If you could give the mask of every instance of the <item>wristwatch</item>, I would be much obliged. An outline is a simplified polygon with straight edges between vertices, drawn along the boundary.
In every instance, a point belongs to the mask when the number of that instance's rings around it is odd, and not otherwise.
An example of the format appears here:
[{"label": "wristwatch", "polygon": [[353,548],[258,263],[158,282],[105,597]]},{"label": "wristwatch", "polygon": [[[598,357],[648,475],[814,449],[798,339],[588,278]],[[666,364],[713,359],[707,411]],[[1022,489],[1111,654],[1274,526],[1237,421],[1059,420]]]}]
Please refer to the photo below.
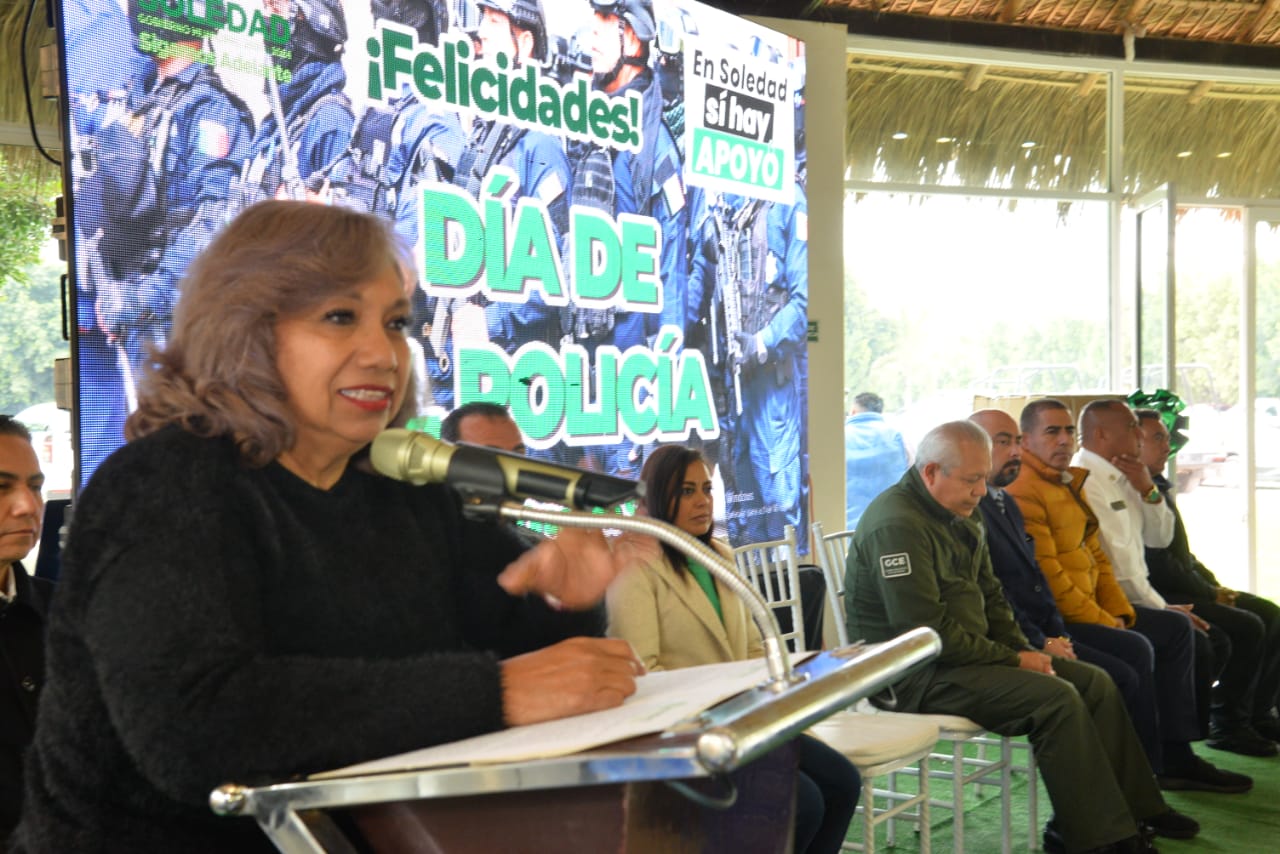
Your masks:
[{"label": "wristwatch", "polygon": [[1159,504],[1162,500],[1162,496],[1158,488],[1154,484],[1150,491],[1145,495],[1143,497],[1144,502],[1152,505]]}]

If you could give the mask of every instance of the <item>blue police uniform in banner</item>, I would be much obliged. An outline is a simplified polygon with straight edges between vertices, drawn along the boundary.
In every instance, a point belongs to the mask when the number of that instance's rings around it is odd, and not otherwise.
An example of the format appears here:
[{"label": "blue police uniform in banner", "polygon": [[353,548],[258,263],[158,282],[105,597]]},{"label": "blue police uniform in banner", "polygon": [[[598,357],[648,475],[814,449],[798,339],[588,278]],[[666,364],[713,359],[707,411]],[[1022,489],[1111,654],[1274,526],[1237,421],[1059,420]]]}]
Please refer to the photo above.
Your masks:
[{"label": "blue police uniform in banner", "polygon": [[[90,249],[89,279],[78,300],[78,326],[87,331],[95,325],[111,337],[95,348],[93,332],[82,351],[81,380],[88,379],[98,403],[114,418],[125,408],[124,398],[145,358],[147,346],[163,344],[177,297],[177,286],[189,263],[224,223],[229,186],[248,150],[252,122],[246,106],[228,92],[206,64],[194,63],[162,80],[153,64],[129,84],[128,115],[99,129],[95,142],[96,170],[83,181],[76,203],[76,222]],[[87,474],[122,441],[118,421],[82,424],[82,470]],[[123,378],[120,383],[107,378],[112,370]]]},{"label": "blue police uniform in banner", "polygon": [[[123,45],[135,43],[127,14],[118,3],[94,3],[89,0],[69,0],[60,6],[66,42],[66,56],[72,136],[71,143],[76,159],[71,168],[75,183],[71,196],[79,219],[80,184],[95,169],[95,136],[102,127],[125,117],[128,107],[128,86],[131,79],[144,76],[151,67],[151,59],[134,49],[127,50],[127,62],[115,56],[104,59],[102,44]],[[128,414],[117,349],[107,341],[107,335],[98,327],[95,309],[96,289],[87,271],[79,268],[76,276],[77,368],[81,398],[87,405],[82,413],[80,430],[81,472],[89,472],[122,441],[120,427]],[[100,212],[99,201],[85,206]],[[82,241],[94,236],[80,231]]]},{"label": "blue police uniform in banner", "polygon": [[456,112],[432,109],[410,94],[399,98],[393,103],[394,117],[384,175],[385,182],[395,206],[395,230],[411,247],[419,241],[420,193],[415,192],[419,183],[448,180],[456,166],[467,141]]},{"label": "blue police uniform in banner", "polygon": [[[643,147],[640,152],[620,151],[613,158],[613,173],[616,197],[615,216],[626,213],[652,217],[659,225],[661,242],[657,273],[661,281],[662,306],[660,314],[620,310],[613,313],[613,326],[598,339],[587,344],[592,351],[601,344],[612,344],[622,351],[634,346],[644,346],[665,325],[675,326],[685,335],[688,212],[681,171],[681,151],[663,118],[662,99],[651,68],[646,68],[612,95],[617,99],[632,91],[642,93],[642,121]],[[643,455],[634,442],[625,437],[620,443],[599,448],[604,469],[623,477],[638,477]]]},{"label": "blue police uniform in banner", "polygon": [[[752,311],[744,302],[744,328],[751,338],[742,355],[743,410],[738,419],[736,478],[738,491],[745,492],[754,484],[758,508],[764,511],[738,521],[738,542],[753,542],[781,538],[786,523],[801,527],[801,427],[806,403],[803,389],[798,381],[796,360],[807,341],[807,203],[803,190],[797,185],[794,204],[769,203],[766,215],[766,248],[764,287],[760,305]],[[767,321],[754,333],[751,329],[754,312]]]},{"label": "blue police uniform in banner", "polygon": [[737,494],[733,449],[736,441],[737,416],[732,364],[727,351],[724,316],[717,289],[717,276],[722,226],[718,220],[729,206],[736,204],[739,210],[745,200],[739,197],[721,197],[694,187],[689,196],[690,255],[685,314],[686,348],[702,352],[706,363],[711,394],[719,428],[719,438],[704,444],[704,451],[712,465],[719,468],[726,496]]},{"label": "blue police uniform in banner", "polygon": [[[660,91],[654,87],[654,72],[647,68],[615,93],[615,97],[624,97],[628,91],[640,91],[643,96],[642,124],[644,135],[644,148],[638,153],[620,151],[614,161],[618,213],[630,213],[652,216],[661,227],[661,249],[659,264],[663,302],[661,314],[653,315],[620,312],[616,319],[614,343],[621,349],[644,341],[645,337],[657,333],[659,325],[673,325],[685,332],[686,279],[688,275],[686,239],[688,235],[688,210],[682,176],[682,160],[679,146],[663,118]],[[647,187],[637,188],[637,181],[647,178]]]},{"label": "blue police uniform in banner", "polygon": [[[394,116],[387,159],[382,178],[386,202],[394,207],[394,229],[406,245],[416,247],[420,241],[421,191],[423,184],[450,180],[467,141],[456,112],[431,109],[411,94],[404,94],[393,103]],[[415,335],[423,346],[425,370],[429,379],[432,402],[447,408],[453,408],[452,342],[448,321],[449,300],[437,297],[428,297],[419,290],[415,298]]]},{"label": "blue police uniform in banner", "polygon": [[[521,188],[512,196],[512,209],[521,197],[530,197],[538,200],[547,207],[558,246],[563,256],[568,229],[568,190],[572,179],[569,164],[559,141],[547,134],[535,131],[523,131],[500,163],[514,170]],[[534,290],[524,302],[490,302],[485,310],[491,342],[501,345],[508,354],[513,353],[518,346],[529,341],[556,342],[560,338],[559,313],[547,305],[540,291]]]},{"label": "blue police uniform in banner", "polygon": [[[322,174],[327,167],[346,152],[351,141],[354,118],[349,100],[343,92],[346,77],[340,62],[311,59],[300,64],[289,82],[279,85],[280,102],[285,116],[285,125],[297,167],[298,177],[308,189],[318,189],[308,181],[313,175]],[[286,157],[282,145],[276,113],[273,109],[267,113],[252,143],[253,158],[245,165],[244,184],[251,195],[243,201],[248,203],[277,195],[285,176]],[[301,187],[285,187],[285,193],[293,197],[301,197]]]},{"label": "blue police uniform in banner", "polygon": [[[568,233],[568,192],[572,178],[568,160],[559,141],[547,134],[496,121],[487,121],[476,125],[460,159],[453,182],[475,197],[479,198],[486,177],[499,165],[514,172],[518,187],[509,197],[511,211],[523,197],[534,199],[547,209],[557,245],[563,257]],[[509,354],[528,341],[558,342],[560,338],[559,310],[548,305],[536,287],[521,303],[478,298],[483,305],[489,341]],[[428,359],[428,371],[432,378],[435,401],[446,408],[453,407],[453,366],[451,358],[446,365]],[[435,324],[447,322],[454,303],[450,300],[442,306],[435,302]],[[452,355],[453,341],[447,340],[446,351]]]},{"label": "blue police uniform in banner", "polygon": [[[125,103],[127,85],[132,76],[144,74],[151,60],[131,47],[135,42],[125,11],[115,2],[92,2],[88,0],[66,0],[61,7],[66,43],[66,60],[71,94],[69,104],[74,129],[83,143],[122,109]],[[102,45],[130,45],[126,62],[116,56],[104,57]],[[83,85],[91,85],[93,89],[84,89]]]}]

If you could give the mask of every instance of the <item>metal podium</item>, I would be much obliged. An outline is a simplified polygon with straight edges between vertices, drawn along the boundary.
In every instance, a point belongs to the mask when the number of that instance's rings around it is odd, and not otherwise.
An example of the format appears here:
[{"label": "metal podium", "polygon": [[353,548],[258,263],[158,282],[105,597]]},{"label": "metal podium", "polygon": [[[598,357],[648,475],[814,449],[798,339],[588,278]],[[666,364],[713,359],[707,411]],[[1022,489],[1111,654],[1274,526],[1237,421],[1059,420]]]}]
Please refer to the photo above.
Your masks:
[{"label": "metal podium", "polygon": [[[938,655],[942,644],[933,629],[919,628],[875,646],[856,645],[824,652],[793,668],[771,608],[718,552],[678,528],[647,517],[594,514],[580,509],[561,511],[523,505],[502,472],[462,490],[464,514],[571,527],[612,529],[654,537],[696,560],[746,604],[761,633],[768,680],[662,732],[557,758],[342,776],[253,787],[227,783],[210,794],[211,808],[220,815],[252,817],[281,852],[343,854],[514,850],[536,852],[587,851],[788,850],[797,755],[791,741],[811,725],[900,679],[907,671]],[[418,456],[438,454],[448,443],[391,429],[375,440],[371,459],[380,472],[416,483],[434,478]],[[733,829],[724,817],[747,803],[763,810],[754,826],[746,825],[752,844],[685,845],[692,828],[708,824],[713,838]],[[500,832],[499,842],[477,841],[477,833]],[[564,837],[591,827],[591,842]],[[498,452],[470,447],[472,456]]]},{"label": "metal podium", "polygon": [[[669,825],[674,839],[688,836],[695,815],[731,807],[739,786],[760,787],[762,779],[793,783],[795,761],[787,743],[812,724],[879,690],[938,654],[941,642],[933,631],[921,627],[882,644],[852,646],[823,652],[794,668],[794,678],[783,688],[771,681],[723,702],[669,731],[558,758],[309,780],[254,787],[226,784],[210,794],[211,807],[220,815],[253,817],[279,850],[291,854],[315,852],[483,850],[447,841],[459,839],[458,823],[498,825],[513,838],[536,833],[537,823],[555,819],[580,831],[595,815],[606,833],[639,834],[632,846],[610,843],[611,850],[655,850],[652,834]],[[790,799],[780,817],[750,832],[790,831]],[[590,850],[561,838],[545,850]],[[631,794],[622,800],[609,793],[624,786]],[[745,778],[755,769],[763,769],[753,781]],[[529,821],[536,824],[523,830],[515,825]],[[679,802],[696,812],[680,812]]]}]

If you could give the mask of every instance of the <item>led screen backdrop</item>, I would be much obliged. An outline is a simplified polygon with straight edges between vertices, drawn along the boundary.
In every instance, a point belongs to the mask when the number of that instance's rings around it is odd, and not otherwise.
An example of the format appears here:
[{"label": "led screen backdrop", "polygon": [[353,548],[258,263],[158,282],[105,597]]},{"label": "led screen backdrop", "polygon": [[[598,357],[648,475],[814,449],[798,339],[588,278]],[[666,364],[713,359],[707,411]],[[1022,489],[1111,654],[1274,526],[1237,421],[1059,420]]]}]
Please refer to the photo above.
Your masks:
[{"label": "led screen backdrop", "polygon": [[273,196],[357,207],[389,218],[414,250],[420,277],[412,339],[422,389],[415,426],[433,432],[449,409],[472,400],[509,405],[535,456],[635,478],[647,453],[662,442],[698,442],[715,464],[728,534],[737,543],[780,536],[784,525],[805,523],[807,238],[803,132],[803,44],[696,2],[642,0],[63,0],[61,8],[75,265],[81,483],[122,440],[121,429],[151,349],[163,345],[184,269],[209,238],[249,203]]}]

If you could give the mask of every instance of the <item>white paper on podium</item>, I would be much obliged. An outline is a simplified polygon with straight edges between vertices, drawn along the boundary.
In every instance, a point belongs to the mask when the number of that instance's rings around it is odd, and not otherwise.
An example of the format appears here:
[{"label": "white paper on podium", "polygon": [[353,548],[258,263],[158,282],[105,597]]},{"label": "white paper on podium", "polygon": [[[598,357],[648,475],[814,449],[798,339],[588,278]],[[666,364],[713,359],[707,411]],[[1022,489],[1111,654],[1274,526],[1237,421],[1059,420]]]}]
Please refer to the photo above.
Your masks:
[{"label": "white paper on podium", "polygon": [[[312,775],[312,779],[319,779],[457,765],[486,764],[562,756],[624,739],[664,731],[714,705],[767,680],[769,672],[763,658],[649,673],[637,679],[637,691],[619,707],[542,723],[513,728]],[[793,664],[808,656],[792,656]]]}]

